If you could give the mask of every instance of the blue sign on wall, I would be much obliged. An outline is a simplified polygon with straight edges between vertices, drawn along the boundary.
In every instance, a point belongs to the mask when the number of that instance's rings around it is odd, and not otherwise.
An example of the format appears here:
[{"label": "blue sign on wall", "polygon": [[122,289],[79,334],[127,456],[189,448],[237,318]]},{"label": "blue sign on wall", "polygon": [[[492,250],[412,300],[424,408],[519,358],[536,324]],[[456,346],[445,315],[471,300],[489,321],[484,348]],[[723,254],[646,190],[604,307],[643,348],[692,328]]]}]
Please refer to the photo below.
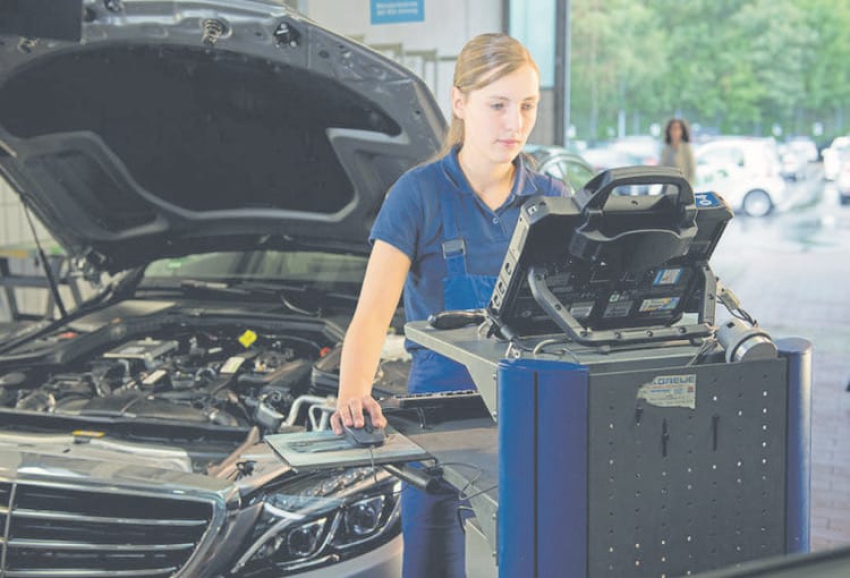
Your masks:
[{"label": "blue sign on wall", "polygon": [[383,24],[409,22],[420,22],[424,21],[424,0],[371,0],[371,24]]}]

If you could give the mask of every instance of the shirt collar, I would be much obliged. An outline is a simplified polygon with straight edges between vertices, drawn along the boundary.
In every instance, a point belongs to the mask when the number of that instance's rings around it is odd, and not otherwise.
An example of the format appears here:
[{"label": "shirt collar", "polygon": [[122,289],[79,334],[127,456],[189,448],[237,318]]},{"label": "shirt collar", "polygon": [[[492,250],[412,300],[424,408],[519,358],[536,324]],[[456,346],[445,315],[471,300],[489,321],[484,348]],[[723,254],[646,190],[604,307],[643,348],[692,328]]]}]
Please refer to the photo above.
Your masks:
[{"label": "shirt collar", "polygon": [[[470,194],[474,194],[460,166],[458,157],[459,146],[455,144],[441,162],[443,170],[448,179],[460,190]],[[516,168],[514,181],[511,193],[511,197],[526,197],[537,193],[537,187],[528,174],[528,170],[525,161],[523,152],[513,161]]]}]

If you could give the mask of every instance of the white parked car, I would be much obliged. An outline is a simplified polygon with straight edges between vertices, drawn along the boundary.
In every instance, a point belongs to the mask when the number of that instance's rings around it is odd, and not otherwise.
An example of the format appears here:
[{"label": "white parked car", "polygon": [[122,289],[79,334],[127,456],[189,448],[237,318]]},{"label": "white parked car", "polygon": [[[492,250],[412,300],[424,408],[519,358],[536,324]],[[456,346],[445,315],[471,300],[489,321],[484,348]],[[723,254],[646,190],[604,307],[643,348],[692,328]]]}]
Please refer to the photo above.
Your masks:
[{"label": "white parked car", "polygon": [[836,179],[836,184],[841,204],[844,205],[850,204],[850,154],[844,156],[843,161],[838,172],[838,175]]},{"label": "white parked car", "polygon": [[796,181],[805,179],[807,170],[808,163],[807,152],[797,149],[795,149],[788,144],[779,145],[781,164],[781,175],[788,180]]},{"label": "white parked car", "polygon": [[828,148],[824,149],[822,154],[825,179],[832,181],[837,180],[842,162],[843,157],[850,156],[850,136],[842,136],[836,137]]},{"label": "white parked car", "polygon": [[817,162],[819,156],[816,143],[810,137],[793,137],[786,142],[786,147],[790,150],[795,152],[801,156],[807,163]]},{"label": "white parked car", "polygon": [[704,144],[698,148],[695,154],[697,163],[697,177],[696,190],[701,191],[711,190],[721,194],[735,210],[754,217],[764,217],[787,198],[787,187],[781,173],[781,165],[775,142],[771,139],[743,137],[722,137]]}]

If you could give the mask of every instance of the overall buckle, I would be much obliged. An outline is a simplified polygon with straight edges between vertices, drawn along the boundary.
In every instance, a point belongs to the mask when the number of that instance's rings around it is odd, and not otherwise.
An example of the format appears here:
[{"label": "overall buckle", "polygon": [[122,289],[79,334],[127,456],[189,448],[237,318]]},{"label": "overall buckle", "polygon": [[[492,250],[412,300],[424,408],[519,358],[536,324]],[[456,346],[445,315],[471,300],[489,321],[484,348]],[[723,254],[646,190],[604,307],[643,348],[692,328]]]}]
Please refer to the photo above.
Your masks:
[{"label": "overall buckle", "polygon": [[442,244],[442,250],[444,258],[454,257],[460,255],[465,255],[466,251],[465,246],[465,240],[461,238],[444,241]]}]

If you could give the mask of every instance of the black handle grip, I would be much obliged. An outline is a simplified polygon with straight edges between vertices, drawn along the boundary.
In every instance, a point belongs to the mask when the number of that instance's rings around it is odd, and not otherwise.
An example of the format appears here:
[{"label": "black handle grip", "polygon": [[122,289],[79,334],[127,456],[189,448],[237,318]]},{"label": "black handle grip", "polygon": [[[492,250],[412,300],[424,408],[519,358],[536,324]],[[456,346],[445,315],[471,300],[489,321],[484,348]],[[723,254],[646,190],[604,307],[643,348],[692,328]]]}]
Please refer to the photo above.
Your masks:
[{"label": "black handle grip", "polygon": [[[587,183],[575,197],[576,206],[581,212],[582,222],[576,229],[570,241],[570,253],[580,259],[593,262],[615,262],[620,269],[634,273],[645,271],[672,258],[684,255],[696,234],[696,219],[697,211],[693,190],[679,170],[668,167],[623,167],[602,172]],[[646,202],[639,201],[608,203],[611,193],[618,188],[637,184],[676,187],[677,194],[667,191]]]},{"label": "black handle grip", "polygon": [[419,489],[424,491],[429,494],[435,494],[438,490],[440,486],[439,478],[429,475],[419,468],[415,468],[405,464],[400,465],[388,464],[382,465],[386,471],[395,476]]},{"label": "black handle grip", "polygon": [[582,212],[589,210],[603,210],[612,192],[617,188],[635,185],[666,185],[675,186],[678,190],[676,204],[682,206],[694,205],[695,201],[693,189],[679,170],[669,167],[651,167],[635,166],[629,167],[615,168],[601,172],[588,182],[575,196],[575,200]]},{"label": "black handle grip", "polygon": [[477,309],[471,310],[448,310],[429,316],[428,319],[429,324],[436,329],[444,330],[451,329],[455,329],[472,324],[481,324],[485,319],[485,315],[483,310]]}]

